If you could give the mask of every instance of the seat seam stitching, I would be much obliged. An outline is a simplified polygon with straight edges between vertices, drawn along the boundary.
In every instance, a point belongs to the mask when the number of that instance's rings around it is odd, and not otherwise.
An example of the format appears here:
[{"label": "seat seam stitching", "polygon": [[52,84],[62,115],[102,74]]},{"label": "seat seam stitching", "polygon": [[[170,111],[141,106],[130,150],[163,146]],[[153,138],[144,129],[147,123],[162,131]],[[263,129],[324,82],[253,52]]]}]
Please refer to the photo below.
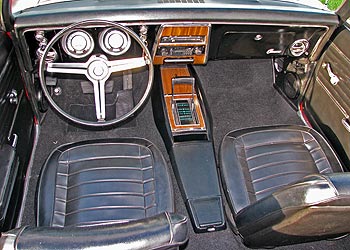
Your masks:
[{"label": "seat seam stitching", "polygon": [[[144,194],[145,193],[145,189],[144,176],[143,165],[141,157],[141,147],[139,146],[138,148],[140,165],[141,169],[142,183],[143,183],[142,186],[143,191],[142,193]],[[148,216],[147,215],[146,206],[146,198],[143,196],[143,201],[144,217]]]},{"label": "seat seam stitching", "polygon": [[[318,147],[320,151],[323,156],[324,157],[319,158],[319,159],[315,160],[314,155],[313,153],[317,150],[311,150],[311,151],[306,147],[306,143],[308,143],[312,140],[305,140],[304,135],[302,132],[300,132],[302,135],[304,141],[304,145],[307,150],[309,153],[314,162],[317,169],[319,173],[323,173],[328,169],[332,170],[331,165],[330,167],[330,163],[328,160],[327,156],[324,151],[321,147],[319,143],[316,139],[311,133],[307,132],[307,133],[312,139],[314,141],[318,144],[317,149]],[[327,167],[321,170],[318,165],[320,159],[323,159],[326,160],[327,164]]]},{"label": "seat seam stitching", "polygon": [[271,151],[259,154],[254,155],[249,157],[247,157],[247,161],[250,161],[255,159],[258,158],[265,156],[268,156],[276,154],[285,153],[295,152],[298,153],[306,153],[306,151],[304,150],[276,150],[271,152]]},{"label": "seat seam stitching", "polygon": [[[253,184],[253,181],[250,169],[248,163],[248,162],[249,161],[245,160],[247,171],[248,169],[249,179],[250,184],[251,182],[251,186],[252,188],[254,193],[253,194],[253,195],[255,199],[253,201],[250,197],[248,188],[246,187],[247,188],[248,198],[249,202],[252,203],[256,201],[256,192],[255,188]],[[245,143],[244,137],[242,136],[241,138],[243,146],[243,150],[245,157],[245,159],[247,159],[247,155]],[[244,176],[244,171],[243,173],[243,178]]]}]

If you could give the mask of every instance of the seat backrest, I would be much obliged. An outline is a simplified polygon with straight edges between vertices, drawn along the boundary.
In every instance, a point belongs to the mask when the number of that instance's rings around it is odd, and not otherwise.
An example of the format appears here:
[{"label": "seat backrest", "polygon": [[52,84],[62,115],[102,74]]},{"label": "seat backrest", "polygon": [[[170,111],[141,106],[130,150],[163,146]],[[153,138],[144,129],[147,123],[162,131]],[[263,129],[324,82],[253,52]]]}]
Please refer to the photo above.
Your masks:
[{"label": "seat backrest", "polygon": [[256,247],[266,247],[286,245],[317,240],[337,237],[350,232],[350,189],[350,173],[336,173],[324,175],[318,174],[310,175],[295,183],[291,184],[284,188],[268,196],[245,208],[238,213],[236,219],[237,228],[247,246]]}]

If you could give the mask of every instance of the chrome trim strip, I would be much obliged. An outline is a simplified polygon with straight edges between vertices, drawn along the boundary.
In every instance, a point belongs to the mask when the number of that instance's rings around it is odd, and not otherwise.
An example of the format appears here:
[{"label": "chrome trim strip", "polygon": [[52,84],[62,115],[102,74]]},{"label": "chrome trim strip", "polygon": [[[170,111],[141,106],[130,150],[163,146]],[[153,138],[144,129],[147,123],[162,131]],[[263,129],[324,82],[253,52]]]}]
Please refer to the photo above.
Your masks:
[{"label": "chrome trim strip", "polygon": [[194,59],[192,58],[165,58],[164,61],[166,63],[184,63],[188,64],[189,63],[193,63],[194,61]]},{"label": "chrome trim strip", "polygon": [[341,120],[343,125],[346,130],[350,133],[350,126],[349,122],[347,118],[344,118]]},{"label": "chrome trim strip", "polygon": [[307,122],[299,109],[298,108],[297,114],[298,116],[301,120],[305,126],[309,127],[309,126],[308,122]]}]

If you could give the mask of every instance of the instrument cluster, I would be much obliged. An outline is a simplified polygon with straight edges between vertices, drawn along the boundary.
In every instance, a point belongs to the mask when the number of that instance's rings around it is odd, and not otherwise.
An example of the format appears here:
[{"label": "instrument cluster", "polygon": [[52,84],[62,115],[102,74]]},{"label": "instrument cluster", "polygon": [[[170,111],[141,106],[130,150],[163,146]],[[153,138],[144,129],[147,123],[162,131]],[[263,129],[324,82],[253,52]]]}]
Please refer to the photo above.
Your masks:
[{"label": "instrument cluster", "polygon": [[94,35],[85,30],[81,29],[77,29],[73,30],[61,38],[61,43],[62,47],[66,54],[76,59],[83,58],[91,54],[95,47],[95,43],[98,43],[98,45],[102,51],[112,56],[116,56],[121,55],[125,53],[129,50],[131,43],[130,36],[126,33],[118,29],[114,28],[107,28],[98,33],[98,39],[94,40]]}]

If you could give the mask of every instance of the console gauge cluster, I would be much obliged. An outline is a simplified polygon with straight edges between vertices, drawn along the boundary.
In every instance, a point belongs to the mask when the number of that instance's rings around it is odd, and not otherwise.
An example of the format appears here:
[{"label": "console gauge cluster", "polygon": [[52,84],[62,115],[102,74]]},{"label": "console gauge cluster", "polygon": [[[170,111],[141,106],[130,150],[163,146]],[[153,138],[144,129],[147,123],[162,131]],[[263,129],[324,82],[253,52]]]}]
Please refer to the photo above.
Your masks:
[{"label": "console gauge cluster", "polygon": [[[99,34],[97,36],[92,32],[88,32],[87,30],[79,29],[74,30],[68,34],[62,37],[61,41],[62,47],[65,53],[71,57],[76,59],[83,58],[89,55],[99,46],[100,49],[107,54],[113,56],[117,56],[121,55],[125,53],[129,50],[131,43],[130,36],[126,33],[118,29],[114,28],[107,28],[97,33]],[[99,45],[95,45],[96,42]]]}]

